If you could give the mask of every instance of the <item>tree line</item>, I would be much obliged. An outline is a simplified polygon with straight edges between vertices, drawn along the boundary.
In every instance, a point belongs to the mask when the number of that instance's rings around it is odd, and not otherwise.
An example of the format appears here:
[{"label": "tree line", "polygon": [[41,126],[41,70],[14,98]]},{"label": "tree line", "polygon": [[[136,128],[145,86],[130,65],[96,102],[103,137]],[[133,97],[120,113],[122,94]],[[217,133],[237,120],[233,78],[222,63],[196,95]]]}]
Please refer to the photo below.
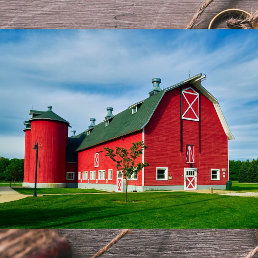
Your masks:
[{"label": "tree line", "polygon": [[10,159],[2,157],[0,157],[0,181],[9,182],[13,181],[14,182],[23,181],[24,169],[24,159],[19,159],[13,158],[15,159]]},{"label": "tree line", "polygon": [[230,180],[236,180],[240,182],[254,183],[258,182],[258,159],[250,161],[249,160],[245,161],[239,161],[230,160],[229,163],[229,170]]},{"label": "tree line", "polygon": [[[230,180],[235,180],[241,182],[248,182],[253,183],[258,182],[258,159],[250,161],[248,159],[247,161],[243,161],[237,160],[239,161],[231,160],[229,162],[229,168]],[[0,181],[4,181],[8,182],[13,181],[23,181],[24,167],[24,159],[10,159],[2,157],[0,157]]]}]

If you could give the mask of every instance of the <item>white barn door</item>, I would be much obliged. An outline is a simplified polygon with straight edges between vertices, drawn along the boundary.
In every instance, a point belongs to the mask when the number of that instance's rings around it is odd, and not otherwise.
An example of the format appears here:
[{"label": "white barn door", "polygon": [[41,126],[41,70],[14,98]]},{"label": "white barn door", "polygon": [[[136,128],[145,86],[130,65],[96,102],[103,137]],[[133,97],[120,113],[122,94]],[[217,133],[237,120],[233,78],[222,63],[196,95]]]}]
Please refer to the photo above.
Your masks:
[{"label": "white barn door", "polygon": [[123,173],[121,171],[117,171],[117,192],[123,192]]},{"label": "white barn door", "polygon": [[184,190],[196,190],[197,188],[197,169],[195,168],[184,168]]}]

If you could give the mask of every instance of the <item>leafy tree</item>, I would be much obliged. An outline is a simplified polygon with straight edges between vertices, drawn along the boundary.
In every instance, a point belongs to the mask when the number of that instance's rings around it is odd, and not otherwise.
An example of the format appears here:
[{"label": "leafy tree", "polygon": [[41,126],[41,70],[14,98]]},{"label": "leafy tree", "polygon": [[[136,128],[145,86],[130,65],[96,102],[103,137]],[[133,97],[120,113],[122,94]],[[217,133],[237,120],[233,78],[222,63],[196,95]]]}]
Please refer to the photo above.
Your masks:
[{"label": "leafy tree", "polygon": [[24,168],[24,160],[22,159],[13,159],[9,161],[11,162],[10,163],[7,167],[4,174],[5,174],[5,179],[11,182],[12,181],[21,181],[23,180]]},{"label": "leafy tree", "polygon": [[136,163],[136,159],[141,155],[142,155],[144,149],[147,148],[142,141],[138,141],[140,142],[133,143],[129,150],[126,149],[122,147],[116,147],[115,152],[112,148],[104,147],[105,151],[106,151],[105,156],[107,156],[111,158],[116,164],[116,168],[121,171],[122,171],[123,175],[123,177],[126,181],[126,191],[125,200],[127,203],[127,199],[128,179],[136,172],[136,176],[140,170],[145,167],[150,165],[146,162],[143,163],[141,162]]},{"label": "leafy tree", "polygon": [[8,158],[0,157],[0,180],[3,181],[5,180],[5,171],[9,164],[10,164],[10,160]]}]

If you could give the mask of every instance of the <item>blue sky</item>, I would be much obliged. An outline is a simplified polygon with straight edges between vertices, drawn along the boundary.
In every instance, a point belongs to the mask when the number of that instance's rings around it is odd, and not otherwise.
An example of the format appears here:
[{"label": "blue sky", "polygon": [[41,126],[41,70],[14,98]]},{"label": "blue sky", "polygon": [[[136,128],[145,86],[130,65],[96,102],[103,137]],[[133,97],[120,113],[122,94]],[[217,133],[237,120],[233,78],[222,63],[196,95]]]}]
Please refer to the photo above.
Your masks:
[{"label": "blue sky", "polygon": [[189,31],[183,30],[0,30],[0,156],[22,158],[24,154],[24,140],[23,121],[29,119],[29,109],[46,110],[49,105],[53,105],[53,111],[69,121],[72,127],[69,132],[74,129],[79,133],[88,127],[90,117],[96,117],[97,123],[102,121],[106,113],[106,106],[114,106],[114,115],[130,105],[147,97],[152,86],[151,79],[157,77],[162,79],[161,87],[165,88],[183,80],[198,73],[207,74],[207,78],[202,85],[218,99],[235,140],[229,142],[229,159],[246,159],[258,158],[258,32],[254,30],[193,30]]}]

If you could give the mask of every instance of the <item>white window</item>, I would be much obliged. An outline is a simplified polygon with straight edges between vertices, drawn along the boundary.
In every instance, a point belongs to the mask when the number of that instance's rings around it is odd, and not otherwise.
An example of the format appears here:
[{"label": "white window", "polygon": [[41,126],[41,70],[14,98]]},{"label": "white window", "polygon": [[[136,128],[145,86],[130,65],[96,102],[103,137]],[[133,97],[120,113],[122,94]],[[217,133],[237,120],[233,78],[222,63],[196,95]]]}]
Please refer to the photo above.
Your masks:
[{"label": "white window", "polygon": [[113,170],[112,169],[108,169],[108,180],[112,180],[113,178]]},{"label": "white window", "polygon": [[96,178],[96,171],[90,171],[90,180],[95,180]]},{"label": "white window", "polygon": [[99,154],[97,151],[94,156],[94,167],[99,167]]},{"label": "white window", "polygon": [[98,173],[98,180],[105,180],[105,170],[99,170]]},{"label": "white window", "polygon": [[91,131],[89,129],[87,132],[87,135],[90,135]]},{"label": "white window", "polygon": [[75,178],[75,172],[66,172],[66,179],[69,180],[74,180]]},{"label": "white window", "polygon": [[88,180],[88,171],[84,171],[83,174],[83,180]]},{"label": "white window", "polygon": [[105,120],[105,126],[108,126],[109,124],[109,120]]},{"label": "white window", "polygon": [[156,180],[168,180],[168,168],[166,167],[157,167],[156,170]]},{"label": "white window", "polygon": [[211,169],[211,180],[220,180],[220,169]]},{"label": "white window", "polygon": [[78,172],[78,180],[81,180],[81,172]]},{"label": "white window", "polygon": [[192,145],[186,145],[186,163],[194,163],[194,146]]},{"label": "white window", "polygon": [[135,107],[132,107],[132,114],[135,114],[138,110],[137,111],[137,106],[133,106]]},{"label": "white window", "polygon": [[135,173],[131,173],[133,174],[129,177],[127,178],[130,180],[137,180],[137,177],[138,173],[134,172]]}]

